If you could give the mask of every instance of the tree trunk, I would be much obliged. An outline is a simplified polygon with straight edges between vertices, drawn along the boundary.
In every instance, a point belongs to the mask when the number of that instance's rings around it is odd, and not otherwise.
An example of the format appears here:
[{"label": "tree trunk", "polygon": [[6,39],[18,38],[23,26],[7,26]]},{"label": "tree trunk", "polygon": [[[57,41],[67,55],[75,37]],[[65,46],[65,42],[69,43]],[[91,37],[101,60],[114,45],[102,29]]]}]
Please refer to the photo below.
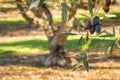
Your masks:
[{"label": "tree trunk", "polygon": [[49,42],[50,48],[50,56],[47,57],[44,62],[44,65],[48,66],[52,65],[56,65],[63,66],[68,64],[66,63],[70,63],[70,62],[69,58],[66,57],[67,51],[65,43],[66,43],[66,39],[67,37],[63,35],[59,35],[57,38],[55,35],[54,39],[53,39]]},{"label": "tree trunk", "polygon": [[[49,10],[46,6],[44,3],[42,6],[37,9],[39,10],[31,10],[31,12],[36,16],[31,18],[32,17],[26,14],[27,13],[22,14],[25,19],[31,23],[35,24],[43,28],[44,31],[46,36],[47,36],[49,44],[50,50],[50,55],[44,59],[46,60],[43,61],[43,63],[45,66],[56,65],[63,66],[68,64],[69,62],[70,64],[70,59],[67,57],[66,56],[67,52],[66,45],[67,36],[63,35],[62,32],[69,32],[71,31],[73,26],[74,16],[76,12],[76,8],[74,7],[68,8],[70,7],[66,5],[68,9],[69,13],[69,20],[67,22],[63,20],[62,21],[61,25],[62,26],[58,27],[53,26],[52,16],[50,11]],[[24,8],[20,5],[23,4],[21,0],[16,0],[19,1],[21,4],[18,4],[17,5],[21,11],[24,9]],[[62,16],[63,18],[63,13]]]}]

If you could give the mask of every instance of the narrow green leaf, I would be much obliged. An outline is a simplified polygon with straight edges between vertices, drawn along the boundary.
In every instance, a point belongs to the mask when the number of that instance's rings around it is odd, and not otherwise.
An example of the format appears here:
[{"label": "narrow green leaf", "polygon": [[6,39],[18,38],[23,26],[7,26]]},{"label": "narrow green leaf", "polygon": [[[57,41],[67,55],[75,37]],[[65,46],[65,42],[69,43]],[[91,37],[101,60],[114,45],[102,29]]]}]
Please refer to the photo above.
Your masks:
[{"label": "narrow green leaf", "polygon": [[77,64],[73,67],[72,71],[74,71],[80,67],[81,64],[82,66],[81,62],[82,64],[82,60],[80,60],[78,64]]},{"label": "narrow green leaf", "polygon": [[113,34],[107,31],[104,31],[104,33],[108,35],[111,34],[111,35]]},{"label": "narrow green leaf", "polygon": [[115,37],[115,26],[113,24],[113,34]]},{"label": "narrow green leaf", "polygon": [[26,13],[29,9],[27,8],[22,11],[18,13],[20,14]]},{"label": "narrow green leaf", "polygon": [[75,24],[79,29],[80,32],[82,32],[83,25],[81,24],[77,18],[74,19]]},{"label": "narrow green leaf", "polygon": [[111,46],[108,47],[105,52],[105,56],[107,53],[113,54],[112,53],[116,40],[114,40]]},{"label": "narrow green leaf", "polygon": [[86,51],[85,51],[83,55],[83,61],[84,67],[88,72],[89,70],[89,64],[88,63]]},{"label": "narrow green leaf", "polygon": [[83,16],[87,18],[91,18],[87,15],[78,13],[80,14],[79,15]]},{"label": "narrow green leaf", "polygon": [[91,15],[92,17],[93,15],[93,9],[92,0],[88,0],[88,9]]},{"label": "narrow green leaf", "polygon": [[65,3],[60,4],[62,5],[62,9],[63,17],[65,21],[68,21],[68,17],[67,8],[65,7]]},{"label": "narrow green leaf", "polygon": [[114,40],[111,46],[110,54],[112,54],[113,48],[115,44],[116,40]]},{"label": "narrow green leaf", "polygon": [[103,30],[103,31],[97,34],[96,37],[100,36],[100,35],[106,31],[107,30]]},{"label": "narrow green leaf", "polygon": [[38,6],[40,2],[40,0],[37,0],[33,2],[29,7],[29,9],[31,9]]},{"label": "narrow green leaf", "polygon": [[43,0],[37,0],[33,2],[32,2],[29,7],[25,9],[18,14],[21,14],[26,13],[28,10],[38,6],[40,3],[43,3]]},{"label": "narrow green leaf", "polygon": [[85,39],[86,43],[89,39],[89,33],[87,31],[86,37],[86,41]]},{"label": "narrow green leaf", "polygon": [[67,36],[74,35],[79,35],[75,33],[74,33],[62,32],[62,34]]},{"label": "narrow green leaf", "polygon": [[83,44],[83,36],[81,36],[78,42],[78,46]]}]

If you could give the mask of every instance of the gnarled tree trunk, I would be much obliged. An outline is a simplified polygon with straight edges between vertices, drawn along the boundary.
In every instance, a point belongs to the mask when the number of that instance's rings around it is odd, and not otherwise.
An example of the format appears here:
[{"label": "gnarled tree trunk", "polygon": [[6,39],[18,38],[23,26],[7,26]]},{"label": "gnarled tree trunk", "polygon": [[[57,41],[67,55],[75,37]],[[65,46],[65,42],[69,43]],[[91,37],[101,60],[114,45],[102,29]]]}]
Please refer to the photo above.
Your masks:
[{"label": "gnarled tree trunk", "polygon": [[[63,66],[67,64],[68,63],[70,63],[70,59],[66,57],[67,52],[66,45],[67,36],[63,35],[62,32],[69,32],[71,31],[73,26],[74,16],[76,12],[76,6],[72,7],[70,7],[66,5],[66,7],[69,13],[69,18],[67,22],[62,19],[62,21],[61,26],[57,27],[53,25],[52,16],[50,11],[46,5],[47,4],[42,4],[42,6],[35,9],[32,9],[31,11],[34,15],[34,17],[29,16],[27,13],[24,13],[22,14],[25,19],[31,23],[35,24],[43,28],[44,31],[46,36],[47,36],[50,48],[50,55],[44,60],[43,64],[47,66],[54,65],[58,65]],[[21,11],[25,8],[21,6],[24,4],[22,0],[16,0],[17,2],[17,6]],[[27,6],[30,4],[29,1],[30,0],[26,0]],[[63,13],[62,16],[63,18]]]}]

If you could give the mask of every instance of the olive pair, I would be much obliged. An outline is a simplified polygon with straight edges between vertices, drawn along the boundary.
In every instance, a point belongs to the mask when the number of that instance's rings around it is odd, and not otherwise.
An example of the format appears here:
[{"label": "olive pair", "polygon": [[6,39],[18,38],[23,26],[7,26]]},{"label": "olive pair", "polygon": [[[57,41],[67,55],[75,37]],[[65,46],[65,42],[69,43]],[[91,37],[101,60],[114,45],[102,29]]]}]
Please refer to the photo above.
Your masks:
[{"label": "olive pair", "polygon": [[93,19],[93,25],[90,26],[89,30],[92,35],[95,31],[98,33],[102,32],[101,31],[101,27],[100,20],[98,16],[95,16]]}]

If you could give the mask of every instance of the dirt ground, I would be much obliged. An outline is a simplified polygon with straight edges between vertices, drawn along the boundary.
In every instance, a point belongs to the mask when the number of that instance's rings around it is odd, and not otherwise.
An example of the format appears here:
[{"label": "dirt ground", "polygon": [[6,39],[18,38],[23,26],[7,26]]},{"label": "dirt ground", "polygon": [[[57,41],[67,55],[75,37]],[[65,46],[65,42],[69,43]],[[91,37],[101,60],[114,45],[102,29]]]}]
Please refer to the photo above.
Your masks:
[{"label": "dirt ground", "polygon": [[[0,80],[120,80],[120,55],[114,55],[107,57],[103,56],[103,53],[99,52],[93,52],[89,54],[89,58],[92,58],[89,60],[90,66],[90,71],[88,72],[83,69],[83,67],[81,67],[72,73],[72,66],[60,67],[56,66],[46,67],[41,65],[40,63],[43,57],[44,59],[45,55],[35,55],[19,56],[15,56],[3,58],[0,58]],[[120,51],[116,53],[119,54]]]},{"label": "dirt ground", "polygon": [[[93,52],[89,53],[89,55],[90,61],[89,59],[90,66],[90,70],[89,72],[85,71],[83,67],[81,67],[75,71],[73,73],[72,71],[72,67],[74,66],[68,66],[62,67],[54,66],[48,67],[42,66],[41,62],[46,55],[40,55],[36,54],[32,55],[16,56],[6,57],[0,57],[0,80],[120,80],[120,49],[115,49],[113,54],[111,55],[113,56],[104,56],[104,53],[100,51],[101,52]],[[41,30],[41,29],[36,27],[26,28],[21,28],[21,26],[20,26],[15,29],[8,27],[4,28],[0,28],[0,42],[9,42],[13,41],[18,40],[27,40],[43,37],[41,38],[45,38],[44,34]],[[8,17],[15,18],[15,16],[18,16],[18,18],[21,18],[21,16],[17,14],[20,11],[16,11],[14,12],[8,12],[5,14],[0,12],[0,18],[1,20],[6,19],[8,19]],[[115,23],[115,24],[117,27],[118,30],[119,28],[120,23]],[[113,23],[108,23],[110,24],[105,24],[103,25],[109,26]],[[104,27],[108,30],[110,31],[112,30],[108,27],[109,28]],[[73,51],[72,53],[74,53]],[[118,34],[118,31],[117,32]],[[9,41],[8,40],[9,38]]]}]

